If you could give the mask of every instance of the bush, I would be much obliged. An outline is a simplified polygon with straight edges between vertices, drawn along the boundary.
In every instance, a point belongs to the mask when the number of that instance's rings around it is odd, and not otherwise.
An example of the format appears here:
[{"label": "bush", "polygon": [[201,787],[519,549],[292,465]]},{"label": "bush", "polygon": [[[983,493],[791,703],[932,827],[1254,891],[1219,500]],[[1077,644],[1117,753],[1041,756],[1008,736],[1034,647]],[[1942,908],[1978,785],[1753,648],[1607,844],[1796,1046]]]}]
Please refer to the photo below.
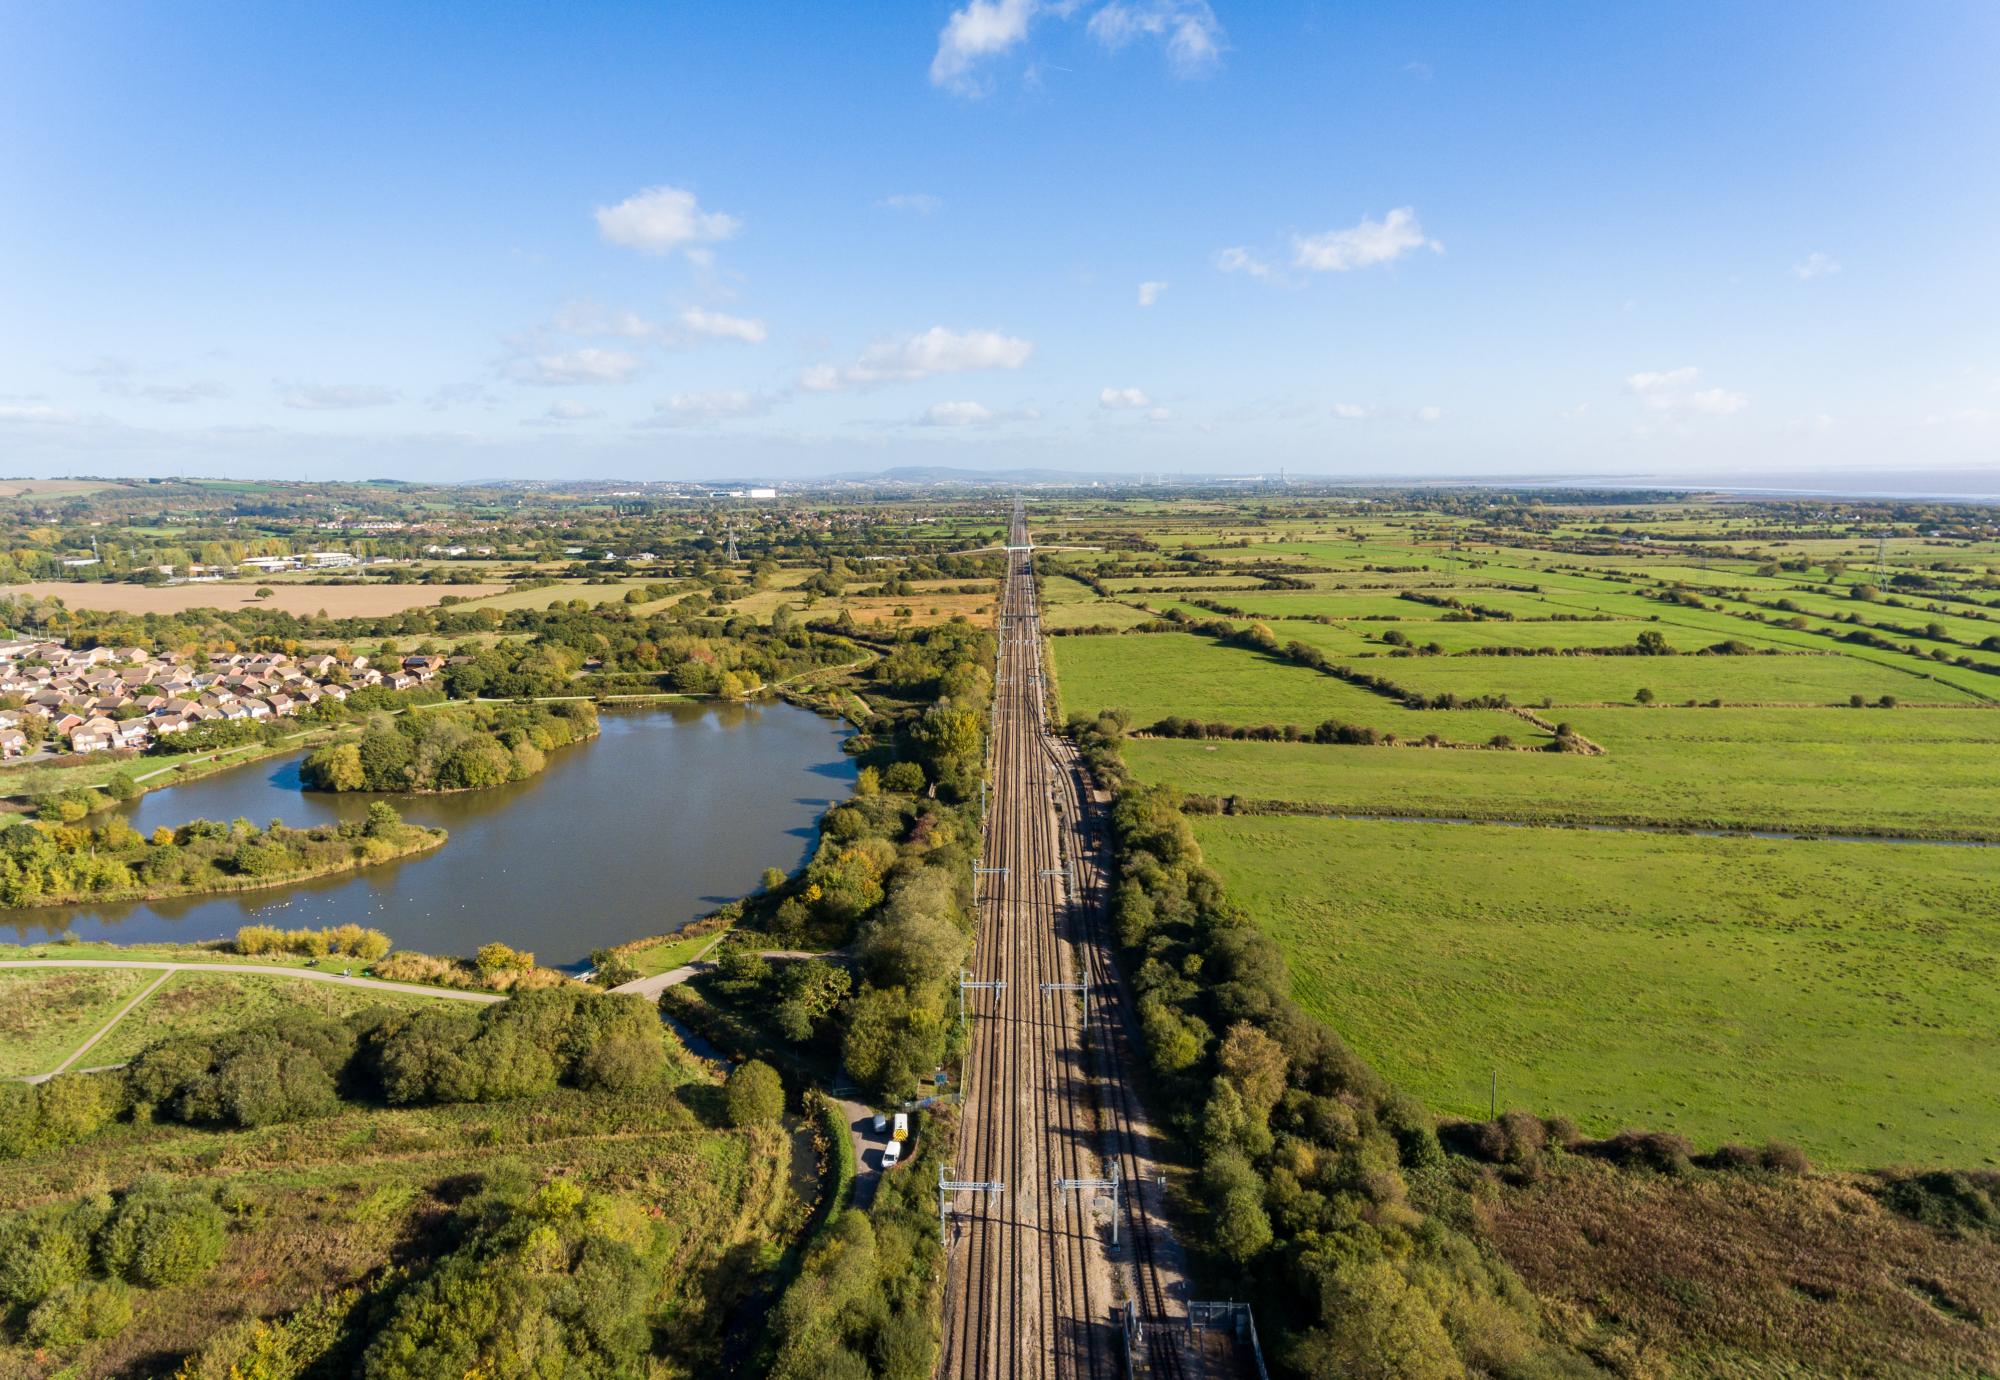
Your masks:
[{"label": "bush", "polygon": [[636,965],[622,953],[613,949],[596,949],[591,954],[592,973],[591,980],[601,987],[612,988],[638,979],[642,974]]},{"label": "bush", "polygon": [[39,1346],[64,1347],[115,1336],[131,1323],[132,1314],[131,1292],[127,1286],[116,1280],[69,1283],[51,1293],[28,1314],[25,1331],[29,1340]]},{"label": "bush", "polygon": [[185,1188],[144,1185],[135,1188],[120,1204],[98,1240],[98,1255],[106,1271],[143,1287],[156,1288],[188,1282],[207,1272],[221,1258],[227,1226],[222,1211],[210,1198]]},{"label": "bush", "polygon": [[0,1222],[0,1304],[32,1306],[62,1288],[86,1279],[92,1264],[92,1241],[109,1212],[109,1199],[93,1196],[73,1203],[52,1205],[16,1214]]},{"label": "bush", "polygon": [[784,1089],[778,1074],[770,1065],[757,1060],[750,1060],[734,1069],[727,1078],[725,1086],[725,1114],[730,1124],[739,1127],[774,1124],[784,1111]]}]

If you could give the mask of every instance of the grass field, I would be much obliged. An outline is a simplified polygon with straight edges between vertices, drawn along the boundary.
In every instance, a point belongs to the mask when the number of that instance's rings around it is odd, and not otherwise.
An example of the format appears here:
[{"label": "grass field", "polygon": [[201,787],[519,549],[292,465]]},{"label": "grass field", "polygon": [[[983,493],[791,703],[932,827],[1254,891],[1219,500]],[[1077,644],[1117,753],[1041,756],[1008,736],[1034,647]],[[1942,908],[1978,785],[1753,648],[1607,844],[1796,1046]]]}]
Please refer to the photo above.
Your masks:
[{"label": "grass field", "polygon": [[414,993],[343,987],[335,984],[270,975],[185,972],[174,973],[91,1049],[83,1062],[93,1066],[121,1063],[155,1040],[182,1034],[205,1035],[233,1029],[252,1022],[294,1013],[337,1018],[376,1006],[407,1008],[434,1003],[441,999]]},{"label": "grass field", "polygon": [[1482,742],[1496,733],[1519,733],[1527,727],[1520,718],[1501,712],[1423,713],[1329,675],[1192,634],[1081,635],[1050,639],[1063,712],[1093,714],[1108,707],[1128,709],[1135,725],[1143,726],[1172,715],[1189,715],[1208,721],[1247,725],[1294,723],[1309,728],[1329,719],[1384,728],[1415,739],[1436,731],[1456,741]]},{"label": "grass field", "polygon": [[[1580,733],[1608,748],[1605,756],[1544,753],[1441,752],[1274,743],[1139,740],[1126,744],[1126,758],[1141,780],[1172,783],[1195,793],[1311,803],[1359,812],[1561,821],[1565,820],[2000,837],[2000,775],[1990,767],[2000,749],[2000,712],[1989,710],[1756,710],[1655,708],[1581,711],[1567,716]],[[1535,742],[1532,728],[1516,719],[1516,742]],[[1427,714],[1409,718],[1449,720],[1459,715]]]},{"label": "grass field", "polygon": [[[10,596],[61,599],[67,607],[139,614],[175,614],[198,608],[235,609],[256,606],[298,615],[310,615],[323,611],[333,618],[378,617],[434,605],[449,594],[470,600],[502,591],[501,585],[440,585],[371,583],[350,585],[313,585],[273,579],[170,586],[146,586],[118,583],[31,582],[7,587]],[[268,599],[256,599],[254,591],[262,586],[275,591]]]},{"label": "grass field", "polygon": [[22,1077],[49,1072],[115,1015],[122,1006],[161,975],[151,970],[75,969],[0,969],[0,1077]]},{"label": "grass field", "polygon": [[1561,706],[1631,701],[1642,686],[1666,703],[1720,699],[1726,703],[1826,705],[1844,704],[1856,693],[1871,701],[1886,695],[1903,701],[1977,704],[1980,699],[1948,683],[1839,655],[1718,656],[1714,657],[1412,657],[1369,668],[1408,689],[1427,694],[1453,693],[1463,697],[1506,693],[1517,703],[1532,704],[1547,699]]},{"label": "grass field", "polygon": [[1600,1134],[1631,1125],[1679,1131],[1702,1143],[1779,1137],[1802,1145],[1817,1162],[1857,1167],[1899,1162],[2000,1164],[2000,1090],[1987,1072],[2000,1061],[2000,935],[1989,919],[2000,880],[2000,851],[1886,844],[1835,844],[1295,818],[1201,818],[1195,827],[1209,861],[1290,957],[1295,993],[1392,1079],[1444,1114],[1486,1116],[1490,1075],[1498,1071],[1501,1106],[1569,1116]]},{"label": "grass field", "polygon": [[1570,1155],[1533,1183],[1500,1188],[1478,1209],[1476,1232],[1544,1303],[1544,1316],[1572,1346],[1618,1361],[1613,1373],[1632,1376],[1797,1377],[1812,1376],[1984,1376],[2000,1372],[2000,1244],[1990,1233],[1934,1231],[1888,1209],[1859,1183],[1843,1179],[1789,1180],[1760,1175],[1710,1174],[1687,1180],[1632,1173]]}]

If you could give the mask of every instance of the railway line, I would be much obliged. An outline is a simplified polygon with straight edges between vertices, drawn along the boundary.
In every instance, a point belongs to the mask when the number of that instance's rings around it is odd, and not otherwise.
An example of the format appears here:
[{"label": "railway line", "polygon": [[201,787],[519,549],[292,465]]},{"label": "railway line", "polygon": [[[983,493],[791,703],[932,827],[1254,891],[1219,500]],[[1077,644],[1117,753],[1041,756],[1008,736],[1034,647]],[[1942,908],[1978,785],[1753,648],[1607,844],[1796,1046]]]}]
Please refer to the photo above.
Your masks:
[{"label": "railway line", "polygon": [[1252,1375],[1247,1355],[1227,1328],[1190,1326],[1184,1261],[1163,1220],[1157,1136],[1129,1079],[1139,1050],[1136,1022],[1106,938],[1108,835],[1105,804],[1071,749],[1048,732],[1032,564],[1024,513],[1016,506],[999,621],[999,654],[989,746],[986,822],[979,872],[979,922],[972,967],[963,994],[973,1024],[964,1066],[965,1106],[957,1165],[940,1198],[949,1206],[942,1376],[1050,1380]]}]

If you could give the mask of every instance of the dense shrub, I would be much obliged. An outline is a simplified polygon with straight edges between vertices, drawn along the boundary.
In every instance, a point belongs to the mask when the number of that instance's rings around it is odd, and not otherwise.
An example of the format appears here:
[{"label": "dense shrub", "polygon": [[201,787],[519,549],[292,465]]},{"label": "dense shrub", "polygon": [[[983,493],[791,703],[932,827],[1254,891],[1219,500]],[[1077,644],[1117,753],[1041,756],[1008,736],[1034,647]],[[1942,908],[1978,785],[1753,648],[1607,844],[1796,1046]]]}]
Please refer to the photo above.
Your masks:
[{"label": "dense shrub", "polygon": [[523,993],[475,1012],[432,1007],[381,1016],[364,1035],[364,1056],[384,1096],[392,1103],[488,1101],[539,1094],[560,1084],[628,1091],[657,1080],[667,1067],[666,1033],[653,1006],[640,996],[597,992],[575,985]]},{"label": "dense shrub", "polygon": [[105,1272],[150,1289],[188,1282],[207,1272],[222,1255],[227,1224],[221,1210],[210,1197],[196,1189],[165,1182],[144,1181],[123,1198],[96,1239],[97,1256]]},{"label": "dense shrub", "polygon": [[629,1205],[557,1179],[537,1189],[512,1183],[492,1186],[459,1209],[458,1244],[429,1274],[403,1292],[364,1355],[359,1373],[367,1380],[433,1380],[441,1376],[559,1376],[582,1380],[617,1380],[642,1374],[652,1339],[649,1314],[661,1263],[646,1258],[653,1236]]},{"label": "dense shrub", "polygon": [[131,1323],[132,1312],[131,1290],[119,1280],[103,1281],[77,1281],[53,1290],[28,1313],[24,1330],[27,1338],[38,1346],[62,1348],[115,1336]]},{"label": "dense shrub", "polygon": [[726,1116],[731,1125],[742,1127],[776,1123],[783,1113],[785,1096],[780,1077],[771,1066],[758,1060],[749,1060],[733,1069],[725,1082],[724,1093]]}]

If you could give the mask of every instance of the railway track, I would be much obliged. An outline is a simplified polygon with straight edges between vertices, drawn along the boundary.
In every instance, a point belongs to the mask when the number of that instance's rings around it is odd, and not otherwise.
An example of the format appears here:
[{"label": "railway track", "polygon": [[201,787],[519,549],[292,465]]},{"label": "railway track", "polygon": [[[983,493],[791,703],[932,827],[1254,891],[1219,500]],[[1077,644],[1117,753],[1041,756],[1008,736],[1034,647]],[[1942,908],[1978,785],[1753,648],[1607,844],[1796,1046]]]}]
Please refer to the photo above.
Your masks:
[{"label": "railway track", "polygon": [[955,1182],[1000,1185],[998,1191],[957,1193],[950,1223],[942,1376],[1110,1380],[1130,1374],[1169,1377],[1243,1374],[1227,1336],[1187,1328],[1185,1264],[1163,1221],[1156,1136],[1129,1079],[1139,1048],[1136,1023],[1106,938],[1108,836],[1104,808],[1072,750],[1048,731],[1041,667],[1041,640],[1025,517],[1016,507],[999,622],[1000,649],[989,743],[987,817],[980,865],[979,922],[967,1002],[974,1024],[964,1066],[965,1110]]}]

